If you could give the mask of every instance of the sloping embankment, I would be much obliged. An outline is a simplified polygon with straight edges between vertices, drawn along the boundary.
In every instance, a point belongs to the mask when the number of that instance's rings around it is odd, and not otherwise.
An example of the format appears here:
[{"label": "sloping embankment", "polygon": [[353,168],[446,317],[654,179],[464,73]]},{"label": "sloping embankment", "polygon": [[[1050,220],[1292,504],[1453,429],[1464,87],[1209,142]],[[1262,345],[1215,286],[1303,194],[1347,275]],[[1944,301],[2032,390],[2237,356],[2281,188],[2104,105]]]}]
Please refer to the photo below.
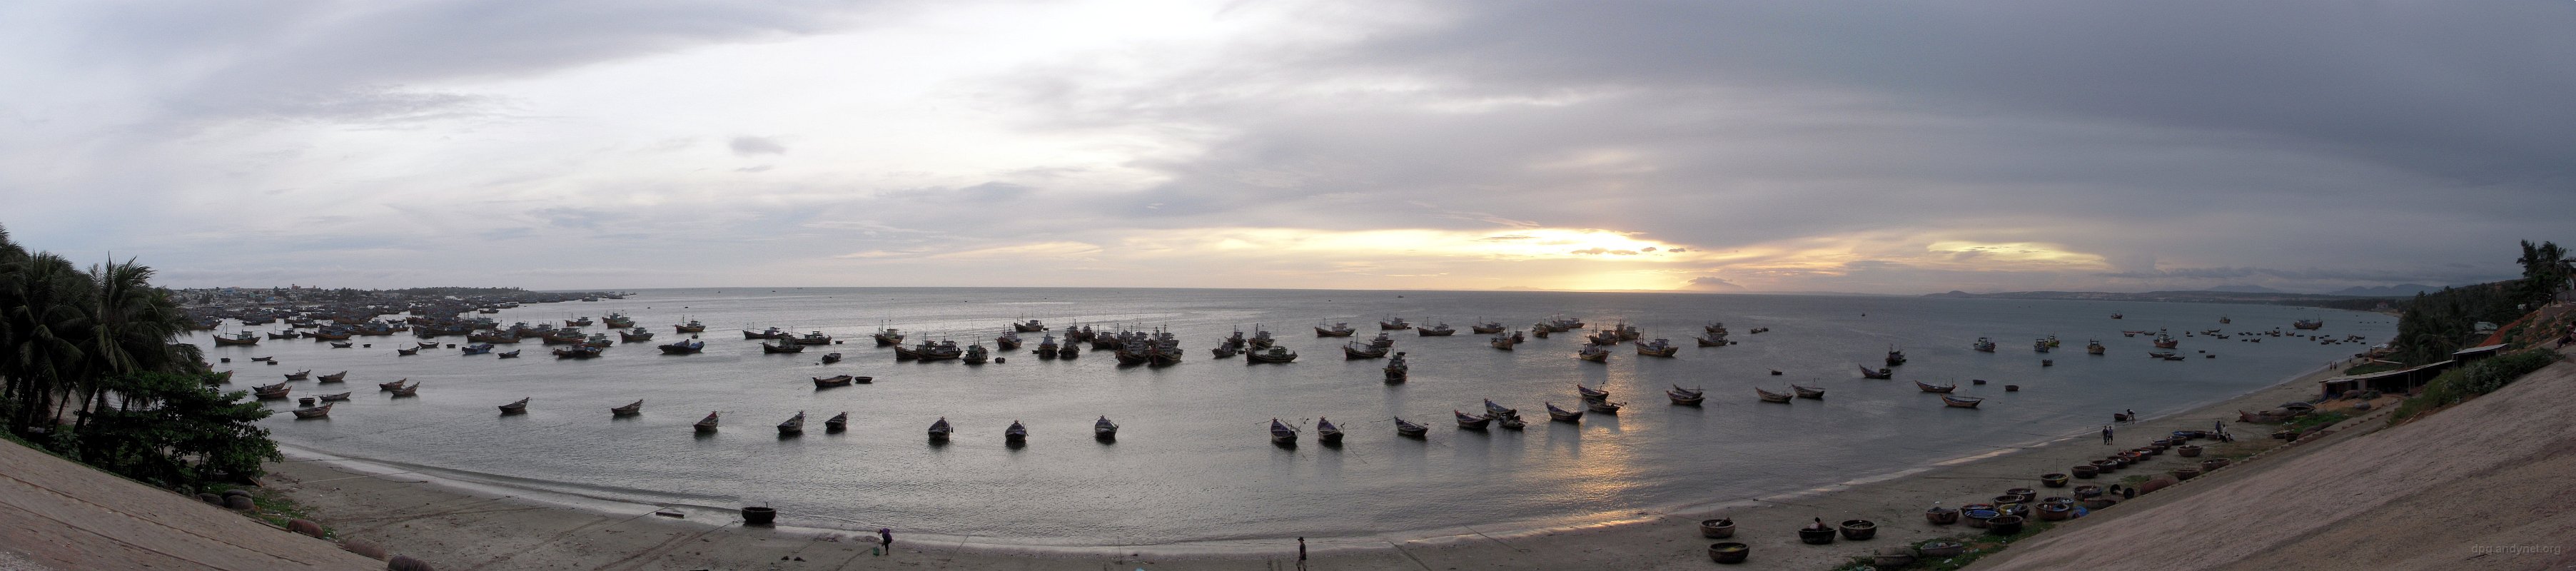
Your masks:
[{"label": "sloping embankment", "polygon": [[193,499],[140,484],[9,442],[0,442],[0,557],[0,567],[18,568],[33,565],[63,570],[148,569],[213,569],[254,571],[304,569],[383,569],[384,563],[341,550],[332,543],[287,532]]},{"label": "sloping embankment", "polygon": [[2576,364],[2561,362],[2533,373],[2500,390],[2404,425],[2267,457],[2149,497],[2106,514],[2043,535],[1980,563],[1980,568],[2002,570],[2371,569],[2563,569],[2576,562],[2576,421]]}]

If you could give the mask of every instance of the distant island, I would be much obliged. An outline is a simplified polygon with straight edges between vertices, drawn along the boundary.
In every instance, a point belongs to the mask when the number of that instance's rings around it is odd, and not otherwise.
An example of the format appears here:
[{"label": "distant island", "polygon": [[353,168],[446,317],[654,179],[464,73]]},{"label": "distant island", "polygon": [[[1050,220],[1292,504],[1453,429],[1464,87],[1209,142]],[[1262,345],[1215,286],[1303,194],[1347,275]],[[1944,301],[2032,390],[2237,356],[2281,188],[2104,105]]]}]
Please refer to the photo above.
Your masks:
[{"label": "distant island", "polygon": [[[1977,299],[2030,299],[2053,300],[2122,301],[2261,304],[2319,307],[2359,310],[2384,310],[2395,306],[2406,298],[2392,295],[2364,296],[2289,293],[2194,290],[2190,291],[2104,292],[2032,291],[1977,294],[1954,290],[1945,293],[1925,294],[1924,297]],[[2405,297],[2414,295],[2410,290]]]}]

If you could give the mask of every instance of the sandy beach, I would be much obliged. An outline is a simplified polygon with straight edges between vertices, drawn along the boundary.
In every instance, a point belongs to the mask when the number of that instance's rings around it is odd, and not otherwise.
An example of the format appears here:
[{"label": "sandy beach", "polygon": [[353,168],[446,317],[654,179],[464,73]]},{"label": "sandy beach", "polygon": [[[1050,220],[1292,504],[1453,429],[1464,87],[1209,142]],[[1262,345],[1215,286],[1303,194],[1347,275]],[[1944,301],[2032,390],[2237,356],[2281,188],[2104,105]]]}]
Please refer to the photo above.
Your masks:
[{"label": "sandy beach", "polygon": [[[303,451],[274,466],[270,483],[308,506],[343,537],[365,538],[452,569],[694,569],[715,568],[836,569],[896,568],[973,569],[1295,569],[1296,538],[1138,547],[1036,547],[1012,545],[1007,538],[941,537],[897,531],[894,552],[877,556],[874,534],[854,530],[748,527],[729,509],[645,505],[566,496],[430,476],[394,467]],[[2314,381],[2337,373],[2337,364],[2220,402],[2141,422],[2116,423],[2116,445],[2104,445],[2093,430],[1819,489],[1752,498],[1714,498],[1696,507],[1632,513],[1632,517],[1572,526],[1517,530],[1471,527],[1310,541],[1308,567],[1320,569],[1530,569],[1536,568],[1701,569],[1710,565],[1696,522],[1716,516],[1736,521],[1736,540],[1752,547],[1748,569],[1825,569],[1882,547],[1977,531],[1963,526],[1934,526],[1920,514],[1926,507],[1984,502],[2012,487],[2040,488],[2038,477],[2139,445],[2174,430],[2209,430],[2214,419],[2228,419],[2240,442],[2211,448],[2208,456],[2240,456],[2279,444],[2262,436],[2269,428],[2233,428],[2235,413],[2314,397]],[[1879,523],[1875,540],[1801,545],[1794,531],[1816,517],[1829,522],[1863,518]],[[2088,483],[2107,486],[2129,475],[2159,473],[2185,464],[2168,453]]]}]

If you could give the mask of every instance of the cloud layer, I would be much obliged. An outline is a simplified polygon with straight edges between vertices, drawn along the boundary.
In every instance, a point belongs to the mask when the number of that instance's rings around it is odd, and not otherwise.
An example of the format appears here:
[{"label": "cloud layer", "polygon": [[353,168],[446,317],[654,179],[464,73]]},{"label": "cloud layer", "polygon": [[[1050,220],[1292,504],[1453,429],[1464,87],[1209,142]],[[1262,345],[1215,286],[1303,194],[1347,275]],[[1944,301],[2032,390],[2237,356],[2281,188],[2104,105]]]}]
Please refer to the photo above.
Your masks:
[{"label": "cloud layer", "polygon": [[2165,289],[2248,283],[2307,292],[2392,283],[2461,283],[2509,277],[2514,239],[2564,239],[2576,152],[2576,3],[1956,3],[1728,2],[1126,3],[314,2],[216,8],[184,3],[0,6],[0,82],[0,120],[0,223],[34,246],[82,256],[138,255],[187,284],[504,285],[571,288],[757,284],[1660,289],[1917,293],[1960,289]]}]

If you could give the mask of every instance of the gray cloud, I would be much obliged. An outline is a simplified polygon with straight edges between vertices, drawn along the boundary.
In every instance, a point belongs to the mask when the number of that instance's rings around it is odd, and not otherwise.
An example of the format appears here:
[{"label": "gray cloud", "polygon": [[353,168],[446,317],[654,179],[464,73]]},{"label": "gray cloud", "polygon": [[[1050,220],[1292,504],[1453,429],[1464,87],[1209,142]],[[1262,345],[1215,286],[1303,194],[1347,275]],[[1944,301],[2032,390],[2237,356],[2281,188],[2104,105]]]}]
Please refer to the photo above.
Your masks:
[{"label": "gray cloud", "polygon": [[760,154],[780,155],[786,153],[786,148],[779,143],[769,138],[746,136],[733,138],[728,145],[734,154],[745,156]]}]

